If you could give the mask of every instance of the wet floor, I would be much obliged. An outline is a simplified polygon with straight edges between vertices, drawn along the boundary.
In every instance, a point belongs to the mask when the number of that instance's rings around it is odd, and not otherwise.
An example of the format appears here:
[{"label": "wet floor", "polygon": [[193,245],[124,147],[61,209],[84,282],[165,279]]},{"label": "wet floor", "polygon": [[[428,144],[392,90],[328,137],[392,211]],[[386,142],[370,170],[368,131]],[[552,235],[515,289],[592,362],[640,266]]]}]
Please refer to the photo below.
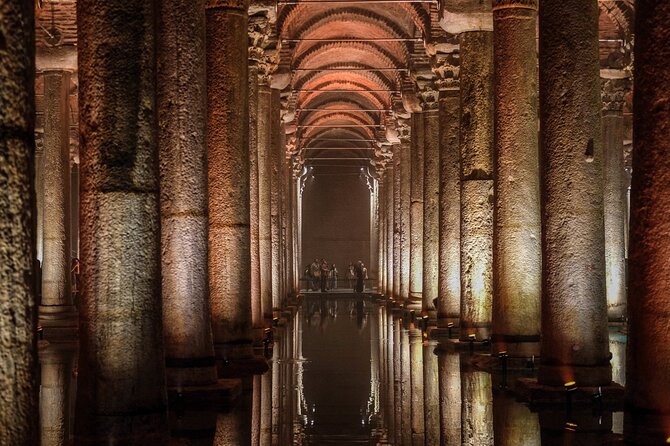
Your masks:
[{"label": "wet floor", "polygon": [[[391,315],[384,306],[372,301],[343,296],[316,295],[306,297],[300,306],[284,314],[275,336],[269,373],[246,380],[243,396],[231,410],[219,410],[205,406],[189,407],[173,404],[169,413],[170,445],[254,445],[405,445],[488,446],[609,445],[620,444],[619,435],[623,429],[623,413],[608,411],[596,402],[582,409],[562,407],[541,411],[516,401],[511,389],[517,378],[536,374],[532,361],[518,361],[504,373],[496,358],[447,351],[436,342],[427,340],[409,319]],[[41,377],[40,413],[42,445],[72,445],[76,380],[76,345],[51,344],[40,349]],[[624,384],[625,336],[613,328],[610,335],[614,381]],[[117,444],[112,438],[107,444]]]}]

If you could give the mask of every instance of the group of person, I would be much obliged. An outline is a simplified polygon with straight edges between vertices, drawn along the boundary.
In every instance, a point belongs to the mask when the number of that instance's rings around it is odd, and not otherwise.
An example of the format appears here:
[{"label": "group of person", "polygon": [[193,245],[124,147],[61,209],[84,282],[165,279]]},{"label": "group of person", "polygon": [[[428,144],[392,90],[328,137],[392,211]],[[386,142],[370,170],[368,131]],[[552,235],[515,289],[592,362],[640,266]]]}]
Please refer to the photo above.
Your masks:
[{"label": "group of person", "polygon": [[[325,259],[316,259],[305,268],[304,274],[308,284],[308,288],[315,292],[320,289],[321,293],[338,288],[338,277],[339,273],[335,263],[331,264]],[[359,260],[355,263],[350,263],[346,274],[349,286],[355,292],[363,292],[365,287],[364,282],[368,277],[367,269],[362,261]]]}]

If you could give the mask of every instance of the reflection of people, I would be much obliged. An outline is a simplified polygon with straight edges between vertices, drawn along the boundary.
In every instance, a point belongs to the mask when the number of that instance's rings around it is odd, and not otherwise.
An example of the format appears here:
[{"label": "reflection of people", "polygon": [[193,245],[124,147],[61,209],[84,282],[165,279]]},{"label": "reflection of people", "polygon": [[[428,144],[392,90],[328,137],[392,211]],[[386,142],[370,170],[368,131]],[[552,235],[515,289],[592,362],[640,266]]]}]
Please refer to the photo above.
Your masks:
[{"label": "reflection of people", "polygon": [[336,289],[337,287],[338,271],[335,264],[332,264],[330,271],[330,288],[332,289]]},{"label": "reflection of people", "polygon": [[356,283],[355,290],[356,293],[362,293],[364,289],[364,266],[362,262],[358,261],[355,268]]}]

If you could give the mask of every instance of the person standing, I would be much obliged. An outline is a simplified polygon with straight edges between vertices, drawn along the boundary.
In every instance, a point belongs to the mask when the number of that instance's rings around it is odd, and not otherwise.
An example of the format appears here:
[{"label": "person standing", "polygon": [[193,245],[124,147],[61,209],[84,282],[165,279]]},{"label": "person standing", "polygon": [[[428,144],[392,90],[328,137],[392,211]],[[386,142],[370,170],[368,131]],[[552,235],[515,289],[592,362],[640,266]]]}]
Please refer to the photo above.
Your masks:
[{"label": "person standing", "polygon": [[311,286],[312,291],[316,291],[319,285],[321,274],[321,270],[319,261],[315,258],[310,266],[310,270]]},{"label": "person standing", "polygon": [[324,259],[321,260],[320,275],[320,279],[321,291],[322,293],[327,291],[329,268],[328,262]]},{"label": "person standing", "polygon": [[330,273],[330,288],[334,290],[335,289],[337,288],[338,271],[334,262],[331,266]]},{"label": "person standing", "polygon": [[353,263],[350,263],[348,267],[347,274],[347,279],[349,283],[349,288],[351,288],[353,292],[354,290],[355,292],[355,283],[356,277],[355,272],[355,268]]},{"label": "person standing", "polygon": [[362,262],[363,261],[358,261],[355,268],[356,283],[355,292],[358,293],[362,293],[364,289],[364,266]]}]

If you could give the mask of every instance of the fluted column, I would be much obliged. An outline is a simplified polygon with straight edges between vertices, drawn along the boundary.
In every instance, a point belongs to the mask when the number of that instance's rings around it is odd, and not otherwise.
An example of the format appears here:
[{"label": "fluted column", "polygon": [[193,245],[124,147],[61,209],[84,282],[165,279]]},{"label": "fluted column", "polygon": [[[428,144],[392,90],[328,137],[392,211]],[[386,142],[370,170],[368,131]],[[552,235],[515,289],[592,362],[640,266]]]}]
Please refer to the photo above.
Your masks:
[{"label": "fluted column", "polygon": [[413,309],[420,309],[422,305],[423,267],[423,204],[424,152],[424,119],[422,113],[412,113],[412,121],[410,163],[410,249],[410,264],[409,297],[408,306]]},{"label": "fluted column", "polygon": [[495,184],[493,266],[493,290],[492,338],[494,351],[507,351],[510,355],[527,357],[539,354],[541,289],[541,234],[539,168],[536,28],[537,30],[537,0],[493,0],[493,6],[495,77],[494,154]]},{"label": "fluted column", "polygon": [[670,332],[668,328],[668,316],[670,312],[670,265],[667,260],[670,247],[668,213],[670,206],[670,167],[668,131],[670,124],[670,112],[667,105],[667,93],[670,89],[670,47],[664,42],[670,19],[670,4],[661,0],[653,0],[637,3],[635,32],[636,36],[635,68],[633,177],[631,203],[631,223],[629,257],[629,322],[627,360],[625,434],[626,439],[634,444],[649,445],[662,443],[670,434],[670,388],[667,384],[670,373]]},{"label": "fluted column", "polygon": [[206,23],[208,94],[208,143],[210,291],[216,359],[226,359],[251,356],[251,350],[250,251],[250,235],[248,127],[248,95],[247,64],[240,61],[247,61],[247,5],[245,1],[208,0],[206,4]]},{"label": "fluted column", "polygon": [[0,381],[0,393],[2,400],[0,407],[0,444],[38,445],[38,397],[36,335],[36,270],[34,196],[34,163],[33,155],[35,148],[34,123],[34,3],[20,0],[8,0],[0,4],[0,21],[2,28],[3,47],[0,53],[0,122],[0,174],[3,184],[0,188],[0,266],[0,306],[0,332],[2,336],[2,353],[0,357],[0,370],[6,371]]},{"label": "fluted column", "polygon": [[401,263],[401,226],[402,222],[401,217],[401,156],[400,152],[403,147],[399,144],[393,145],[393,295],[396,299],[400,299]]},{"label": "fluted column", "polygon": [[609,321],[621,321],[626,315],[626,270],[625,247],[626,193],[626,184],[623,154],[624,125],[623,110],[625,90],[627,79],[601,79],[603,142],[604,204],[605,258],[605,286],[607,298],[607,312]]},{"label": "fluted column", "polygon": [[82,0],[77,3],[80,118],[81,149],[81,263],[82,289],[80,301],[80,340],[77,383],[76,444],[102,444],[112,435],[117,442],[130,445],[165,442],[166,422],[165,362],[161,314],[159,165],[156,127],[155,34],[156,13],[153,0],[146,0],[130,3],[124,0]]},{"label": "fluted column", "polygon": [[73,331],[76,324],[76,313],[72,304],[70,273],[71,253],[70,216],[70,181],[69,104],[70,72],[62,70],[50,70],[43,73],[44,85],[44,131],[43,187],[44,191],[43,206],[43,226],[42,296],[40,308],[40,320],[48,337],[59,337],[67,334],[60,333],[59,328],[69,327]]},{"label": "fluted column", "polygon": [[421,92],[424,124],[423,213],[423,256],[422,301],[422,312],[425,316],[430,313],[431,321],[435,319],[436,312],[433,301],[438,298],[439,252],[439,184],[440,162],[440,121],[438,96],[439,92],[433,83]]},{"label": "fluted column", "polygon": [[603,163],[598,41],[598,5],[596,0],[544,0],[540,9],[540,95],[541,139],[543,274],[541,362],[538,379],[541,384],[560,386],[567,381],[576,381],[578,386],[608,385],[611,380],[607,333],[607,310],[605,292],[603,209]]}]

